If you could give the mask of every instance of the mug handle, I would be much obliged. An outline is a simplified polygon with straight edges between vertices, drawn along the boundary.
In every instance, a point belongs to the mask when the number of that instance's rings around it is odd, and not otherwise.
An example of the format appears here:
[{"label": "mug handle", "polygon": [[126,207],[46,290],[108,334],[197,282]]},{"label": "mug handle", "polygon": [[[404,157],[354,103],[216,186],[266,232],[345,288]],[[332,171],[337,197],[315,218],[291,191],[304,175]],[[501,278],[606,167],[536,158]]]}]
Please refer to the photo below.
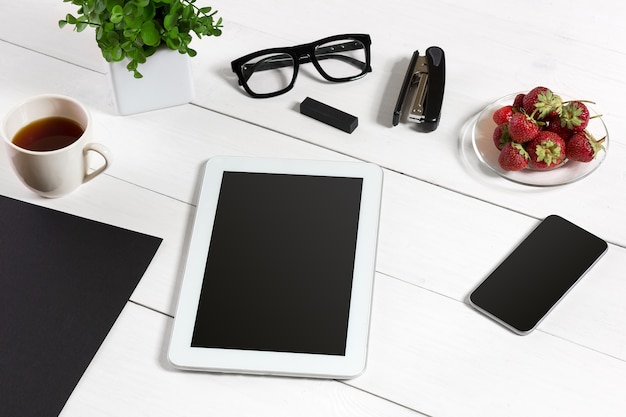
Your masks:
[{"label": "mug handle", "polygon": [[92,172],[85,175],[83,181],[85,183],[91,180],[106,170],[110,166],[111,162],[111,153],[107,147],[101,144],[95,143],[88,143],[83,149],[83,156],[87,157],[88,152],[92,151],[97,153],[101,155],[105,162],[99,168]]}]

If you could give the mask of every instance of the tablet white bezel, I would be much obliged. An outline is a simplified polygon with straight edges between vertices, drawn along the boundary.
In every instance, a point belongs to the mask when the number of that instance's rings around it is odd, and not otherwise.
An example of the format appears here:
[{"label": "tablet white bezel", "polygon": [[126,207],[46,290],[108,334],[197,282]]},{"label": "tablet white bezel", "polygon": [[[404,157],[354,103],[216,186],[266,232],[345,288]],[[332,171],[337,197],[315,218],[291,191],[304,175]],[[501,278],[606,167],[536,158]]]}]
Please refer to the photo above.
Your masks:
[{"label": "tablet white bezel", "polygon": [[[185,265],[169,347],[168,358],[171,364],[177,368],[193,370],[331,378],[352,378],[363,372],[366,361],[377,242],[382,185],[382,169],[376,165],[368,163],[239,157],[220,157],[212,158],[206,163]],[[345,356],[297,353],[190,347],[204,274],[215,214],[224,171],[363,178],[363,182],[350,306]]]}]

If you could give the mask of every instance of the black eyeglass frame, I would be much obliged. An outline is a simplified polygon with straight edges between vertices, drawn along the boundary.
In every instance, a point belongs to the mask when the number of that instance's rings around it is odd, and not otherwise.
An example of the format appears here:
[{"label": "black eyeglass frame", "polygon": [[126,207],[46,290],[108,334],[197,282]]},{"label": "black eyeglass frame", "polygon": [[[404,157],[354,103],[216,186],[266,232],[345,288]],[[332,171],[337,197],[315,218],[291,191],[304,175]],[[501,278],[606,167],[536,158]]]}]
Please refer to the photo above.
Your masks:
[{"label": "black eyeglass frame", "polygon": [[[285,93],[292,89],[295,83],[297,77],[300,64],[311,62],[320,74],[327,80],[333,82],[343,82],[355,80],[360,78],[372,71],[371,64],[371,37],[367,34],[344,34],[324,38],[310,43],[289,47],[281,47],[262,50],[246,55],[231,62],[232,71],[237,75],[239,83],[250,96],[256,98],[267,98],[277,96]],[[331,76],[324,71],[318,60],[319,51],[318,46],[331,42],[340,40],[353,41],[358,41],[364,46],[365,56],[365,62],[358,61],[363,67],[360,73],[354,76],[337,78]],[[270,54],[282,54],[289,55],[292,59],[287,62],[275,61],[266,68],[261,68],[260,70],[278,68],[282,66],[293,65],[293,74],[290,82],[284,89],[269,93],[257,93],[251,90],[247,83],[247,81],[255,70],[259,71],[258,67],[246,68],[246,63],[255,58]],[[341,59],[350,60],[352,59],[346,56],[341,56]],[[264,65],[269,65],[265,61]]]}]

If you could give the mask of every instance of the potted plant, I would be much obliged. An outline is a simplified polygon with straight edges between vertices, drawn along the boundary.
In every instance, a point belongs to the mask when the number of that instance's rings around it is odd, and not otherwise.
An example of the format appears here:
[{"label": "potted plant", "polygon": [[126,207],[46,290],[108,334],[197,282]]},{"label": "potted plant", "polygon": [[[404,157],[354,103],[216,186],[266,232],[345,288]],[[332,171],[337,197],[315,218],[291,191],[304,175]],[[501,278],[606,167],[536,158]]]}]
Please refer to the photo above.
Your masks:
[{"label": "potted plant", "polygon": [[[127,80],[121,81],[112,79],[116,99],[120,113],[130,113],[138,111],[122,111],[117,94],[130,89],[142,88],[146,92],[152,91],[155,86],[162,92],[161,97],[172,96],[169,92],[164,92],[164,80],[146,81],[148,65],[157,60],[155,56],[167,50],[172,55],[182,55],[186,64],[174,64],[189,73],[188,58],[196,56],[196,51],[189,46],[194,36],[199,39],[205,36],[221,36],[222,19],[216,17],[216,12],[210,7],[199,7],[195,4],[196,0],[62,0],[79,7],[75,15],[68,13],[65,18],[59,21],[60,28],[70,24],[78,33],[90,27],[95,29],[95,38],[105,60],[110,63],[112,77],[118,77],[120,64],[124,66],[124,72],[131,74],[131,79],[139,80],[134,87]],[[167,60],[160,60],[156,66],[170,79],[175,78],[170,69],[162,68],[165,62],[176,59],[168,56]],[[148,97],[146,101],[154,108],[154,97]],[[177,78],[175,91],[180,91],[181,83]],[[136,102],[138,96],[136,91],[129,93]]]}]

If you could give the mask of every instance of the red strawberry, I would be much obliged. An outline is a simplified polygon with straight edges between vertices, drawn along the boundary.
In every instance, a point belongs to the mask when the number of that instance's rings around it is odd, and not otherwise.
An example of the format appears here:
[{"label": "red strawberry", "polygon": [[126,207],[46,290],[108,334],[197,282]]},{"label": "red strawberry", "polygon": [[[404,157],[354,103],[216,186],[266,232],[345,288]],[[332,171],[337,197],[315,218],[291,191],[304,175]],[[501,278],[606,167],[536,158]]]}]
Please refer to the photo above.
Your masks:
[{"label": "red strawberry", "polygon": [[530,157],[529,166],[538,170],[546,170],[558,167],[565,160],[566,146],[565,141],[556,133],[548,131],[541,131],[536,138],[526,144],[526,149]]},{"label": "red strawberry", "polygon": [[589,110],[583,102],[579,101],[571,101],[563,105],[561,115],[561,124],[572,130],[577,132],[582,131],[587,127],[589,120]]},{"label": "red strawberry", "polygon": [[512,106],[515,110],[516,111],[522,111],[523,109],[523,102],[525,95],[526,94],[520,93],[518,94],[517,94],[515,98]]},{"label": "red strawberry", "polygon": [[577,132],[573,135],[571,137],[567,143],[566,153],[566,157],[570,160],[584,162],[589,162],[594,159],[599,151],[604,149],[602,142],[607,138],[603,138],[597,141],[587,130],[582,132]]},{"label": "red strawberry", "polygon": [[501,150],[506,143],[512,141],[508,132],[508,123],[504,123],[499,125],[494,129],[493,136],[493,140],[496,147]]},{"label": "red strawberry", "polygon": [[561,98],[546,87],[539,86],[532,89],[524,96],[523,103],[523,107],[527,114],[534,116],[537,120],[541,120],[551,114],[560,114],[562,102]]},{"label": "red strawberry", "polygon": [[502,169],[509,171],[518,171],[527,167],[529,163],[529,155],[521,143],[508,142],[503,147],[498,158],[498,162]]},{"label": "red strawberry", "polygon": [[509,134],[512,140],[519,143],[524,143],[534,139],[540,131],[538,124],[533,118],[524,113],[514,113],[509,122]]},{"label": "red strawberry", "polygon": [[535,109],[535,105],[538,101],[538,95],[550,90],[547,87],[539,86],[530,90],[524,97],[522,102],[522,106],[530,115]]},{"label": "red strawberry", "polygon": [[507,105],[498,109],[494,112],[492,117],[495,122],[497,125],[501,125],[509,121],[513,113],[513,108],[511,105]]},{"label": "red strawberry", "polygon": [[551,115],[553,116],[548,116],[547,120],[547,125],[546,130],[556,133],[562,138],[566,141],[571,137],[574,132],[573,130],[568,128],[565,122],[562,122],[561,118],[557,115]]}]

